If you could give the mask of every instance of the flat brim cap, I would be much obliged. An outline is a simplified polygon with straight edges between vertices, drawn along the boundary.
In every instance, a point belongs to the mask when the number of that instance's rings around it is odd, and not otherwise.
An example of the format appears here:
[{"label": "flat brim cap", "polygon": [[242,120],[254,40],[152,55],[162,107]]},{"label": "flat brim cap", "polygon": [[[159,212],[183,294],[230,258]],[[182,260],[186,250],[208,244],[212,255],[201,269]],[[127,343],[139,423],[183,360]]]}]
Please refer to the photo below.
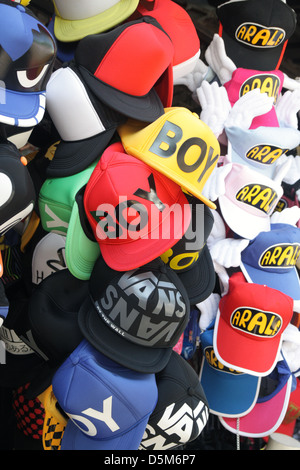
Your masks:
[{"label": "flat brim cap", "polygon": [[78,41],[90,34],[98,34],[113,28],[125,21],[135,10],[139,2],[138,0],[114,0],[112,1],[94,0],[86,4],[79,0],[72,1],[70,5],[62,0],[54,0],[54,6],[56,14],[54,24],[54,31],[55,35],[60,41],[65,42]]},{"label": "flat brim cap", "polygon": [[[79,326],[85,338],[98,350],[114,361],[130,369],[144,373],[157,373],[166,366],[170,358],[172,351],[188,323],[190,303],[185,289],[175,273],[158,259],[136,270],[120,273],[113,270],[106,265],[103,259],[99,257],[95,264],[90,280],[90,297],[86,299],[80,308],[78,318]],[[169,288],[175,292],[174,305],[165,307],[160,304],[157,287],[158,283],[166,292],[159,295],[166,295]],[[111,288],[114,293],[113,305],[106,304],[105,298]],[[130,311],[132,315],[127,322],[124,317]],[[130,286],[132,275],[136,281]],[[136,303],[139,298],[140,306]],[[156,285],[153,289],[152,281]],[[115,315],[118,309],[120,314]]]},{"label": "flat brim cap", "polygon": [[151,122],[163,115],[166,95],[171,102],[173,90],[173,77],[172,64],[174,49],[171,39],[155,19],[148,16],[135,21],[128,22],[100,35],[89,35],[81,40],[76,49],[74,59],[81,76],[90,90],[105,104],[128,117],[139,119],[146,122]]},{"label": "flat brim cap", "polygon": [[281,0],[267,0],[263,2],[259,0],[242,0],[238,1],[230,1],[222,4],[217,7],[216,12],[220,22],[220,35],[224,40],[226,52],[230,59],[234,62],[237,67],[262,70],[274,70],[279,68],[285,49],[287,40],[291,37],[295,30],[297,21],[295,11],[285,2]]}]

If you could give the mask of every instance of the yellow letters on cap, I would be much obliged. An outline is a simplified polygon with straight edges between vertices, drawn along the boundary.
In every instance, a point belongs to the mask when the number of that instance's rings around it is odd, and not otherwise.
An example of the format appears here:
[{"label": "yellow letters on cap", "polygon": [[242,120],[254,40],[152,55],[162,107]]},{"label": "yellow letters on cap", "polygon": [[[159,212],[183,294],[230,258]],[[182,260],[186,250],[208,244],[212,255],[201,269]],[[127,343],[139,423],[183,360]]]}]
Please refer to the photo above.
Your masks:
[{"label": "yellow letters on cap", "polygon": [[215,204],[202,195],[202,191],[207,180],[217,164],[220,154],[220,147],[217,139],[210,128],[194,113],[185,108],[175,107],[165,109],[165,114],[149,125],[139,121],[129,120],[118,128],[118,132],[125,150],[129,154],[138,158],[179,184],[182,188],[199,199],[212,209],[216,208]]}]

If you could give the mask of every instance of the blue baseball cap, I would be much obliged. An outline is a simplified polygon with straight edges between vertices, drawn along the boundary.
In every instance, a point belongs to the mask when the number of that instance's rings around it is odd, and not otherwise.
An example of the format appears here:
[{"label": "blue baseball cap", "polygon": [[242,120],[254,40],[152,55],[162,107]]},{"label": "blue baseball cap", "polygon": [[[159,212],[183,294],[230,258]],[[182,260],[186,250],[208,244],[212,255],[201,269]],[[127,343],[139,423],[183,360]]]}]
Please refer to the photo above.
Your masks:
[{"label": "blue baseball cap", "polygon": [[236,126],[226,127],[225,131],[228,138],[228,155],[233,163],[237,163],[246,165],[268,177],[273,179],[275,173],[277,160],[284,155],[296,148],[300,142],[300,131],[291,127],[274,127],[260,126],[254,129],[243,129]]},{"label": "blue baseball cap", "polygon": [[1,48],[0,52],[1,68],[0,95],[0,122],[13,126],[24,127],[31,127],[37,125],[44,116],[46,104],[46,85],[51,75],[56,55],[56,45],[55,40],[47,29],[28,8],[8,0],[1,0],[0,5],[0,40]]},{"label": "blue baseball cap", "polygon": [[130,370],[114,362],[98,351],[87,341],[83,340],[56,372],[53,378],[52,384],[54,394],[60,406],[69,417],[64,433],[61,445],[61,450],[137,450],[142,439],[148,420],[156,405],[158,397],[158,391],[154,374],[144,374]]},{"label": "blue baseball cap", "polygon": [[240,268],[248,282],[265,285],[278,290],[289,296],[295,300],[300,300],[300,282],[296,264],[300,254],[300,228],[289,224],[278,223],[272,224],[270,230],[260,232],[248,245],[241,253],[241,259]]},{"label": "blue baseball cap", "polygon": [[235,417],[239,417],[248,413],[254,406],[258,397],[261,378],[257,376],[252,375],[230,368],[219,361],[214,352],[213,345],[214,321],[205,331],[200,334],[200,340],[202,347],[203,356],[199,375],[199,379],[205,393],[211,413],[220,416]]}]

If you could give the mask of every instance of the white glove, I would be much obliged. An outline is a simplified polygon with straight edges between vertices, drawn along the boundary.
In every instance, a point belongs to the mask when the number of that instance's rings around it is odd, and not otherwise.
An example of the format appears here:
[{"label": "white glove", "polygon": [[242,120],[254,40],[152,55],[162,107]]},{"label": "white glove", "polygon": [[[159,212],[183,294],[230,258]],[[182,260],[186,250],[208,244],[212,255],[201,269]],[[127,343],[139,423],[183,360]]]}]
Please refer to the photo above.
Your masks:
[{"label": "white glove", "polygon": [[231,105],[226,90],[223,86],[219,86],[217,82],[209,83],[207,81],[203,81],[201,85],[196,91],[201,108],[200,119],[209,126],[217,138],[224,131],[224,124],[231,110]]},{"label": "white glove", "polygon": [[218,34],[214,34],[213,38],[211,42],[207,48],[205,52],[205,58],[208,64],[214,71],[217,75],[222,85],[227,82],[232,78],[232,74],[236,68],[236,66],[232,60],[227,56],[223,38],[221,38]]},{"label": "white glove", "polygon": [[276,111],[277,117],[281,127],[290,127],[298,129],[298,123],[297,114],[300,109],[300,89],[297,89],[293,91],[287,91],[282,95],[279,98],[276,105]]},{"label": "white glove", "polygon": [[[277,159],[275,165],[275,171],[272,179],[280,185],[281,185],[283,180],[286,178],[289,172],[290,168],[292,164],[292,158],[284,156],[281,156],[283,157]],[[299,173],[298,176],[299,178]]]},{"label": "white glove", "polygon": [[213,321],[216,317],[220,299],[220,295],[216,293],[212,293],[209,297],[204,300],[204,301],[197,304],[196,305],[200,312],[199,325],[201,331],[205,331],[208,327]]},{"label": "white glove", "polygon": [[252,122],[255,117],[263,115],[267,113],[272,109],[273,103],[273,98],[268,96],[266,93],[261,93],[260,89],[256,88],[250,91],[237,100],[233,106],[229,114],[227,119],[224,124],[227,127],[239,127],[246,130],[250,128]]},{"label": "white glove", "polygon": [[214,223],[211,231],[206,243],[209,250],[210,250],[211,246],[217,242],[217,241],[222,240],[226,238],[226,229],[225,224],[220,214],[216,211],[213,212],[214,219]]},{"label": "white glove", "polygon": [[196,90],[200,87],[203,80],[208,70],[208,68],[206,64],[200,59],[197,62],[195,67],[193,71],[188,74],[184,76],[180,77],[174,79],[174,86],[177,85],[185,85],[191,92],[196,94]]},{"label": "white glove", "polygon": [[288,76],[284,73],[283,89],[284,88],[292,91],[300,88],[300,77],[295,77],[295,79],[293,79]]},{"label": "white glove", "polygon": [[241,253],[249,244],[250,240],[246,239],[240,239],[226,238],[216,242],[210,247],[209,251],[213,261],[226,268],[235,267],[240,266],[241,260]]},{"label": "white glove", "polygon": [[278,211],[274,211],[271,216],[270,219],[271,224],[276,224],[278,223],[287,224],[291,225],[296,226],[296,225],[300,219],[300,207],[298,207],[297,205],[287,208],[280,212]]},{"label": "white glove", "polygon": [[300,332],[296,326],[290,323],[282,333],[282,344],[281,349],[284,356],[291,371],[291,372],[295,372],[299,370],[300,366]]},{"label": "white glove", "polygon": [[283,181],[291,185],[295,184],[300,178],[300,157],[299,155],[293,156],[294,155],[290,155],[285,157],[291,161],[290,166],[288,170],[283,178]]},{"label": "white glove", "polygon": [[225,179],[228,174],[231,170],[232,166],[232,162],[227,164],[219,167],[215,167],[206,182],[203,188],[202,193],[205,197],[211,201],[217,200],[219,196],[223,195],[225,192]]}]

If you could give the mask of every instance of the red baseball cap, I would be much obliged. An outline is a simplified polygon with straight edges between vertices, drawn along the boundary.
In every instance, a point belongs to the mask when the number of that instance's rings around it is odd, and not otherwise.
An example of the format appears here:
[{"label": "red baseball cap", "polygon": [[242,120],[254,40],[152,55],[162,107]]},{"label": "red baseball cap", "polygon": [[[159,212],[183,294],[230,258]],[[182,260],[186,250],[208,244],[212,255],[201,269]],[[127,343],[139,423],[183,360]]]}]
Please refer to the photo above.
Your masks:
[{"label": "red baseball cap", "polygon": [[[164,107],[168,105],[173,96],[173,79],[172,62],[174,54],[174,47],[170,38],[155,18],[148,16],[131,22],[127,22],[107,32],[87,36],[80,41],[76,49],[74,59],[81,76],[91,92],[107,105],[128,117],[139,119],[145,122],[151,122],[164,114]],[[163,93],[158,92],[163,89]]]},{"label": "red baseball cap", "polygon": [[220,362],[231,368],[257,376],[266,376],[273,370],[277,362],[282,340],[282,334],[293,317],[293,299],[280,291],[267,286],[247,282],[240,271],[230,276],[228,293],[221,298],[216,318],[213,341],[215,353]]},{"label": "red baseball cap", "polygon": [[126,154],[121,143],[117,142],[107,147],[96,166],[87,184],[84,195],[84,206],[87,217],[95,237],[99,244],[101,253],[106,263],[113,269],[117,271],[125,271],[137,268],[153,260],[170,248],[182,237],[189,225],[191,218],[191,211],[190,206],[180,186],[162,174],[135,157]]}]

